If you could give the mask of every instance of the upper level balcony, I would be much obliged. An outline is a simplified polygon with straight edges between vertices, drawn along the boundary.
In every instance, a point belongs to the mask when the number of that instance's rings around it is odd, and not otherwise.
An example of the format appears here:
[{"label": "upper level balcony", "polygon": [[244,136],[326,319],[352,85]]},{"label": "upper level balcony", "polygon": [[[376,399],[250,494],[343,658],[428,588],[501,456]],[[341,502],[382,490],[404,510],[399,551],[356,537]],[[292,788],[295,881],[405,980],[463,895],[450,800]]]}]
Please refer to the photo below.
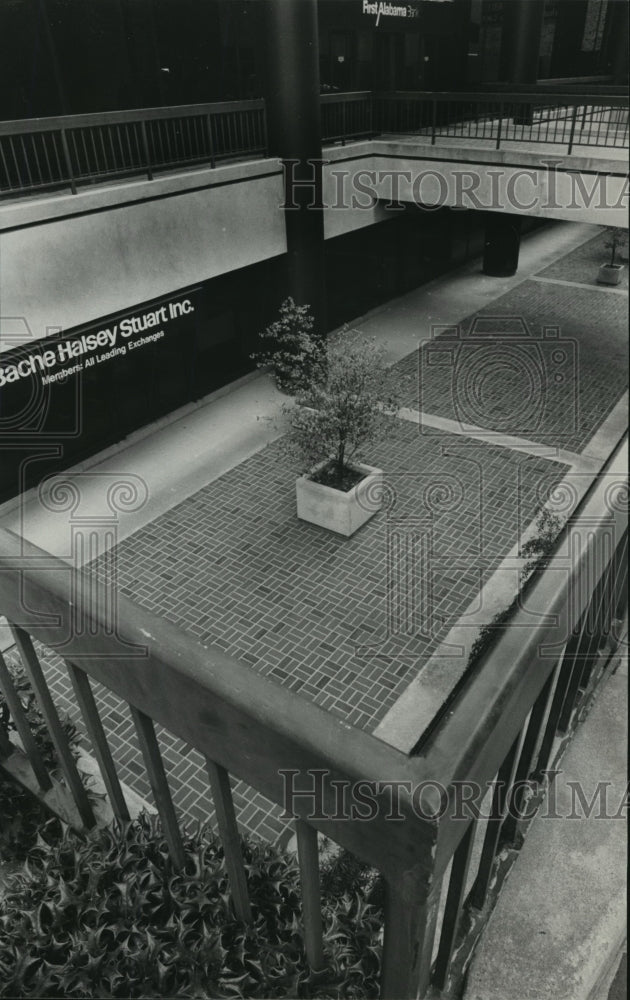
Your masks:
[{"label": "upper level balcony", "polygon": [[[341,93],[321,96],[323,146],[378,138],[380,142],[403,143],[407,149],[431,148],[434,160],[448,157],[468,159],[476,152],[489,162],[531,162],[531,154],[548,159],[571,160],[574,170],[590,161],[603,170],[611,163],[622,168],[628,149],[628,98],[603,87],[600,94],[581,95],[543,90],[511,93]],[[74,194],[82,185],[99,184],[131,177],[153,178],[165,172],[234,161],[265,158],[269,155],[265,101],[255,100],[91,114],[0,123],[0,194],[6,198],[69,188]]]}]

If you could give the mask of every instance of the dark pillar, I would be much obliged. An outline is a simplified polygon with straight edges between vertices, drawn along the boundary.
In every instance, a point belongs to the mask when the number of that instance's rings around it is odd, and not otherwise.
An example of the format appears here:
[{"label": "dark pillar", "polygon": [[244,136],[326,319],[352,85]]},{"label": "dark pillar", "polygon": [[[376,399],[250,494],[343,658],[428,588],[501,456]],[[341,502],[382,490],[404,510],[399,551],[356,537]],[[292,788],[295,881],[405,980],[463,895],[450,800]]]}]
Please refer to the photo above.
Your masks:
[{"label": "dark pillar", "polygon": [[499,212],[487,212],[485,219],[485,234],[483,264],[483,273],[489,276],[500,277],[509,277],[517,272],[520,247],[521,217]]},{"label": "dark pillar", "polygon": [[628,86],[629,60],[628,42],[629,26],[629,4],[624,0],[612,4],[610,11],[610,24],[607,37],[608,57],[613,83]]},{"label": "dark pillar", "polygon": [[504,29],[506,33],[503,49],[503,55],[505,60],[506,78],[510,83],[517,85],[536,84],[538,77],[539,58],[544,12],[544,0],[511,0],[506,6],[506,19]]},{"label": "dark pillar", "polygon": [[326,331],[322,183],[318,25],[317,20],[317,0],[265,0],[265,37],[268,60],[266,94],[270,153],[285,162],[285,213],[288,253],[288,292],[298,304],[310,304],[318,332]]},{"label": "dark pillar", "polygon": [[69,107],[55,42],[51,28],[51,21],[47,7],[46,0],[37,0],[37,15],[40,29],[43,33],[56,87],[59,109],[57,113],[63,116],[69,114]]}]

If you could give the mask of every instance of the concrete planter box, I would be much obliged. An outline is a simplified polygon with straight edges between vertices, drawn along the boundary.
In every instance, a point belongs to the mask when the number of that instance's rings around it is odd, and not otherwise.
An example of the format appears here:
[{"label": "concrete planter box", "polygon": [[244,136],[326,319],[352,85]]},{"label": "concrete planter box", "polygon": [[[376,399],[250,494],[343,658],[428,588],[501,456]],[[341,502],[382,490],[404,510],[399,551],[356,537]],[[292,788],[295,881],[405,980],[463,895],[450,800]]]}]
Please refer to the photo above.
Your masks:
[{"label": "concrete planter box", "polygon": [[301,519],[348,537],[354,533],[382,507],[382,493],[381,488],[383,473],[380,469],[354,462],[352,467],[364,474],[364,478],[347,492],[314,482],[309,476],[323,467],[328,463],[323,461],[309,474],[299,477],[296,482],[297,516]]},{"label": "concrete planter box", "polygon": [[617,264],[613,265],[609,264],[600,265],[597,281],[602,284],[613,285],[617,285],[620,283],[622,274],[624,268],[624,264]]}]

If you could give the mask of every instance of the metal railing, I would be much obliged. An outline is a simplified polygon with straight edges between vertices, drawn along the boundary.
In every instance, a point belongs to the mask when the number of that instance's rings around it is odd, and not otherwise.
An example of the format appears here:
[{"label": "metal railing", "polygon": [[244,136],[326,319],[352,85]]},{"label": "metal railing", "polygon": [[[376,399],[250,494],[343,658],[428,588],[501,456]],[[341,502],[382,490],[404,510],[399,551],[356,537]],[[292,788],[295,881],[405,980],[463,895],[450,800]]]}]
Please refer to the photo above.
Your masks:
[{"label": "metal railing", "polygon": [[[416,748],[407,754],[345,723],[213,647],[201,646],[191,636],[116,593],[114,621],[110,585],[65,564],[10,532],[0,531],[0,612],[6,616],[55,746],[65,778],[66,811],[78,826],[90,827],[96,820],[62,729],[32,638],[55,651],[68,671],[115,816],[127,818],[127,806],[92,689],[97,681],[129,705],[165,835],[176,864],[183,864],[182,839],[154,724],[163,726],[205,757],[237,917],[246,923],[252,917],[228,775],[240,777],[272,801],[284,805],[283,769],[299,772],[296,787],[313,789],[312,801],[295,800],[305,951],[313,970],[326,966],[320,902],[317,832],[321,831],[374,867],[384,876],[386,895],[381,995],[388,998],[425,997],[430,990],[451,990],[478,937],[505,870],[506,845],[518,845],[545,787],[545,776],[615,658],[619,623],[627,597],[626,450],[624,443],[592,487],[566,527],[548,567],[532,580],[511,620],[468,675],[437,724],[418,736]],[[7,668],[0,657],[0,683],[22,745],[4,735],[0,741],[0,767],[45,798],[52,780],[37,750]],[[369,820],[338,816],[338,781],[373,787],[376,810]],[[462,781],[479,788],[478,805],[490,786],[494,806],[486,820],[460,813],[457,788]],[[391,820],[391,784],[396,782],[399,818]],[[437,803],[424,795],[428,785],[441,790]],[[528,779],[533,798],[524,793],[522,782]],[[321,783],[310,780],[314,769],[321,773]]]},{"label": "metal railing", "polygon": [[569,94],[554,94],[544,91],[537,93],[476,93],[470,94],[401,92],[374,96],[374,122],[377,133],[412,134],[429,138],[433,145],[438,137],[492,141],[497,150],[506,142],[524,142],[565,146],[567,154],[571,154],[575,146],[617,148],[628,148],[628,97],[603,96],[595,99]]},{"label": "metal railing", "polygon": [[6,122],[0,123],[0,193],[9,194],[68,186],[76,193],[77,185],[142,174],[151,179],[156,171],[205,163],[215,166],[215,162],[266,155],[267,145],[265,106],[261,99],[168,108],[159,108]]},{"label": "metal railing", "polygon": [[[79,185],[144,174],[151,179],[157,171],[246,158],[265,157],[268,153],[265,101],[255,100],[14,121],[0,123],[0,196],[11,196],[65,186],[76,192]],[[574,94],[558,94],[543,90],[535,93],[408,93],[374,94],[368,91],[321,95],[322,140],[326,145],[386,134],[417,135],[435,144],[437,137],[492,141],[497,150],[507,141],[562,145],[570,155],[575,147],[628,148],[628,99],[608,94],[588,98]]]},{"label": "metal railing", "polygon": [[369,91],[321,95],[321,123],[322,139],[324,143],[345,142],[349,140],[369,137],[374,134],[373,113],[373,94]]}]

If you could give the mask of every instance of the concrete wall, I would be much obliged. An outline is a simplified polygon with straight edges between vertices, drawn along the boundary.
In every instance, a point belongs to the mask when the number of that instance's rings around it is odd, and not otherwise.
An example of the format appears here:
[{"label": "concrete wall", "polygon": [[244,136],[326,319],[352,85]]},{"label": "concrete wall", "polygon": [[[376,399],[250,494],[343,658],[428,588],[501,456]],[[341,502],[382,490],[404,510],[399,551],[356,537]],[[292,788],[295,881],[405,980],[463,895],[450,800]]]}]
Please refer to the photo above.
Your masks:
[{"label": "concrete wall", "polygon": [[[77,195],[59,193],[6,204],[0,209],[0,351],[15,347],[15,320],[8,324],[7,317],[23,317],[33,340],[45,336],[48,328],[70,329],[181,288],[286,253],[282,171],[277,160],[270,159],[171,174],[151,181],[140,179],[80,190]],[[611,225],[627,224],[627,170],[625,150],[618,150],[615,157],[553,154],[553,146],[544,151],[475,149],[459,140],[441,140],[433,147],[420,138],[409,139],[364,141],[326,149],[324,175],[325,237],[329,239],[385,220],[388,215],[385,205],[392,197],[392,173],[398,174],[396,200],[497,211]]]},{"label": "concrete wall", "polygon": [[[282,178],[277,164],[268,161],[185,174],[148,182],[137,181],[93,190],[82,190],[76,195],[54,195],[5,206],[0,212],[0,309],[1,318],[24,316],[34,339],[45,336],[48,327],[70,328],[201,281],[285,253],[286,245],[283,214],[278,208],[282,200]],[[15,347],[13,337],[1,349]]]},{"label": "concrete wall", "polygon": [[[503,149],[499,150],[475,149],[452,141],[447,145],[439,140],[435,147],[416,142],[375,141],[371,169],[377,173],[376,197],[387,199],[391,197],[391,179],[378,180],[378,174],[396,172],[399,177],[399,197],[401,201],[489,211],[507,212],[535,217],[623,227],[627,225],[628,199],[627,150],[605,151],[618,153],[616,157],[555,154],[553,145],[547,150]],[[363,186],[370,187],[370,177],[364,174]],[[365,161],[364,171],[370,169],[369,161]]]}]

